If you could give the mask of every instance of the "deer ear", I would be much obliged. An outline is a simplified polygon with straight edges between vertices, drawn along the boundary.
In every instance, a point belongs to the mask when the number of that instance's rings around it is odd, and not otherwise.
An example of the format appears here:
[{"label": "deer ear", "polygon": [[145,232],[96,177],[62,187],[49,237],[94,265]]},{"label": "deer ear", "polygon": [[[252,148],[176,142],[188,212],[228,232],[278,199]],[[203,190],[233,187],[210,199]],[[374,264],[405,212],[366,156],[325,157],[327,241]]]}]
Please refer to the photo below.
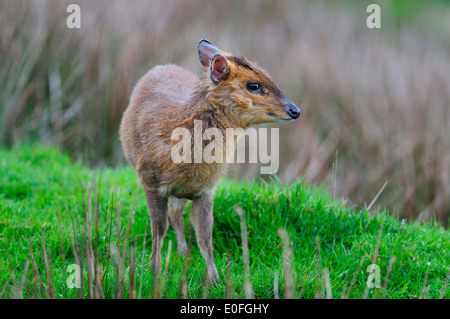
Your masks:
[{"label": "deer ear", "polygon": [[204,67],[209,67],[212,60],[213,56],[221,52],[220,51],[220,50],[215,47],[212,43],[205,39],[203,39],[199,42],[198,47],[198,51],[199,59],[201,63]]},{"label": "deer ear", "polygon": [[210,74],[212,82],[217,85],[220,81],[224,80],[228,76],[229,70],[227,60],[221,53],[217,53],[217,54],[213,56],[210,66]]},{"label": "deer ear", "polygon": [[218,83],[226,78],[229,72],[228,64],[226,59],[219,49],[215,47],[212,43],[205,39],[202,39],[198,45],[198,51],[199,59],[202,65],[210,68],[210,74],[212,82],[217,85]]}]

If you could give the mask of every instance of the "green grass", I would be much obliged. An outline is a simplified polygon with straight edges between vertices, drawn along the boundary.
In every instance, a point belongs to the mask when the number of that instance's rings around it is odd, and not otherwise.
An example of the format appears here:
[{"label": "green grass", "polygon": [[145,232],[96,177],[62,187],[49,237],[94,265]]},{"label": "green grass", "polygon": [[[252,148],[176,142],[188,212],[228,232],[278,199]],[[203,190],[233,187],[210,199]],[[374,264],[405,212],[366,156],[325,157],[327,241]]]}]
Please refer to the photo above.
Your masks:
[{"label": "green grass", "polygon": [[[250,259],[250,278],[255,298],[274,298],[274,277],[278,273],[279,297],[285,298],[285,269],[292,270],[293,297],[312,298],[325,295],[324,270],[329,269],[329,281],[333,298],[345,297],[342,292],[353,283],[348,298],[363,298],[366,291],[367,267],[372,263],[380,231],[379,248],[375,263],[380,267],[382,288],[386,280],[390,257],[396,258],[385,290],[369,289],[366,297],[407,298],[450,298],[449,289],[442,291],[449,272],[450,258],[450,234],[439,225],[414,223],[398,219],[384,210],[371,215],[366,210],[354,211],[343,201],[332,200],[323,188],[309,186],[299,180],[283,187],[275,180],[246,184],[223,180],[217,189],[214,207],[214,231],[215,259],[221,280],[218,286],[205,289],[205,263],[195,242],[195,236],[186,217],[185,222],[186,235],[191,233],[191,260],[177,256],[175,234],[170,226],[163,248],[163,270],[168,248],[168,239],[173,241],[162,298],[181,298],[183,294],[180,284],[185,276],[187,298],[224,298],[227,285],[230,289],[230,297],[244,298],[244,268],[242,255],[241,226],[235,207],[239,206],[245,211]],[[92,171],[79,163],[72,163],[68,156],[53,148],[26,145],[0,150],[0,288],[1,298],[49,298],[53,291],[56,298],[90,298],[87,264],[86,247],[91,242],[101,278],[101,288],[106,298],[122,297],[115,289],[123,290],[124,298],[132,297],[129,286],[135,281],[136,297],[147,298],[154,296],[153,274],[148,267],[152,237],[147,234],[143,263],[141,262],[145,229],[149,230],[149,220],[143,191],[138,185],[136,175],[130,167]],[[75,251],[82,261],[83,287],[80,292],[67,286],[67,265],[75,263]],[[284,267],[282,238],[277,234],[280,228],[286,230],[293,248],[288,268]],[[117,273],[118,258],[113,253],[119,233],[121,234],[118,246],[121,256],[125,256],[123,267]],[[135,198],[136,202],[131,226],[128,233],[128,222]],[[120,232],[117,223],[117,210],[120,210]],[[92,241],[86,230],[92,224]],[[43,246],[47,251],[48,261],[44,261]],[[75,249],[69,239],[74,234]],[[33,265],[31,253],[36,263],[36,270]],[[95,221],[98,212],[98,230]]]}]

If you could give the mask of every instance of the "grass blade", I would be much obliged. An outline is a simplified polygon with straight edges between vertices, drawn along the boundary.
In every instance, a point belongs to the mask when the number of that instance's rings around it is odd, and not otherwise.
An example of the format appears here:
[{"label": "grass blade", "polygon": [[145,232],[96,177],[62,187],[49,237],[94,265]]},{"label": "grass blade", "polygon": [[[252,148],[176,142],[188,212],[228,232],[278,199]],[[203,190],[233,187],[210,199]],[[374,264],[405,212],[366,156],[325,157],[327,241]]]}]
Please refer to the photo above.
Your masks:
[{"label": "grass blade", "polygon": [[325,284],[326,298],[327,299],[332,299],[332,291],[330,279],[329,273],[329,269],[327,266],[323,271],[323,276]]},{"label": "grass blade", "polygon": [[148,223],[146,223],[144,232],[143,245],[141,260],[140,265],[140,269],[141,273],[140,278],[140,283],[139,288],[138,299],[141,299],[142,288],[143,282],[144,266],[145,254],[145,250],[147,233],[147,229]]},{"label": "grass blade", "polygon": [[247,230],[245,214],[241,207],[236,206],[235,209],[236,214],[240,217],[241,234],[242,242],[243,259],[244,265],[244,283],[245,299],[253,299],[253,289],[252,285],[250,281],[250,271],[249,252],[248,245]]},{"label": "grass blade", "polygon": [[293,252],[291,243],[288,235],[285,229],[278,229],[277,233],[281,237],[282,241],[283,253],[283,263],[284,275],[283,273],[284,281],[284,289],[285,287],[284,296],[285,299],[293,299],[294,295],[293,282],[294,282],[292,268],[292,262]]}]

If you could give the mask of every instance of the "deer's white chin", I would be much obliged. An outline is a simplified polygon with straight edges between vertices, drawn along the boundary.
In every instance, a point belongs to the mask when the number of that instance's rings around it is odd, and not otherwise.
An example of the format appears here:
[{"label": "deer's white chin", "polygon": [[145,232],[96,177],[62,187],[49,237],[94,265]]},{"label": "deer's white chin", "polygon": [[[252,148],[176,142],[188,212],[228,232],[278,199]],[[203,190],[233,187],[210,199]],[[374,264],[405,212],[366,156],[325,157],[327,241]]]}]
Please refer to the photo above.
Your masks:
[{"label": "deer's white chin", "polygon": [[275,123],[276,122],[288,122],[293,120],[293,118],[289,117],[285,117],[271,116]]}]

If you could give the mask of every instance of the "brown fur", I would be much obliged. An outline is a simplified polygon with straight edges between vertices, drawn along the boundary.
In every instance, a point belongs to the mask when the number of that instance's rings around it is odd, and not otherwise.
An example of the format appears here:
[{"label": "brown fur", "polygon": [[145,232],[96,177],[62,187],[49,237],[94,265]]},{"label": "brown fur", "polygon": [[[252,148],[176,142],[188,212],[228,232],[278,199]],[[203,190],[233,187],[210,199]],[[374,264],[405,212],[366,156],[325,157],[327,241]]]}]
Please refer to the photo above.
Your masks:
[{"label": "brown fur", "polygon": [[[226,128],[244,128],[257,123],[285,121],[292,119],[286,111],[287,105],[294,106],[281,92],[274,83],[269,74],[255,63],[245,58],[222,53],[205,39],[199,42],[199,57],[202,64],[207,68],[203,77],[199,78],[189,71],[175,65],[156,66],[144,75],[133,90],[129,105],[123,116],[120,128],[120,137],[125,155],[128,161],[134,168],[145,191],[152,225],[153,246],[152,251],[152,264],[157,271],[160,266],[160,254],[162,243],[170,221],[175,228],[178,244],[178,250],[182,253],[187,252],[183,229],[183,212],[188,199],[193,200],[191,211],[191,220],[196,231],[198,244],[207,264],[209,280],[216,283],[219,279],[213,259],[212,232],[213,219],[212,208],[215,189],[217,184],[226,171],[226,164],[216,163],[174,163],[171,159],[171,151],[176,141],[171,140],[172,131],[176,128],[183,127],[189,129],[193,137],[194,120],[202,120],[203,130],[209,127],[219,128],[225,134]],[[247,82],[260,82],[263,89],[258,94],[247,89]]]}]

